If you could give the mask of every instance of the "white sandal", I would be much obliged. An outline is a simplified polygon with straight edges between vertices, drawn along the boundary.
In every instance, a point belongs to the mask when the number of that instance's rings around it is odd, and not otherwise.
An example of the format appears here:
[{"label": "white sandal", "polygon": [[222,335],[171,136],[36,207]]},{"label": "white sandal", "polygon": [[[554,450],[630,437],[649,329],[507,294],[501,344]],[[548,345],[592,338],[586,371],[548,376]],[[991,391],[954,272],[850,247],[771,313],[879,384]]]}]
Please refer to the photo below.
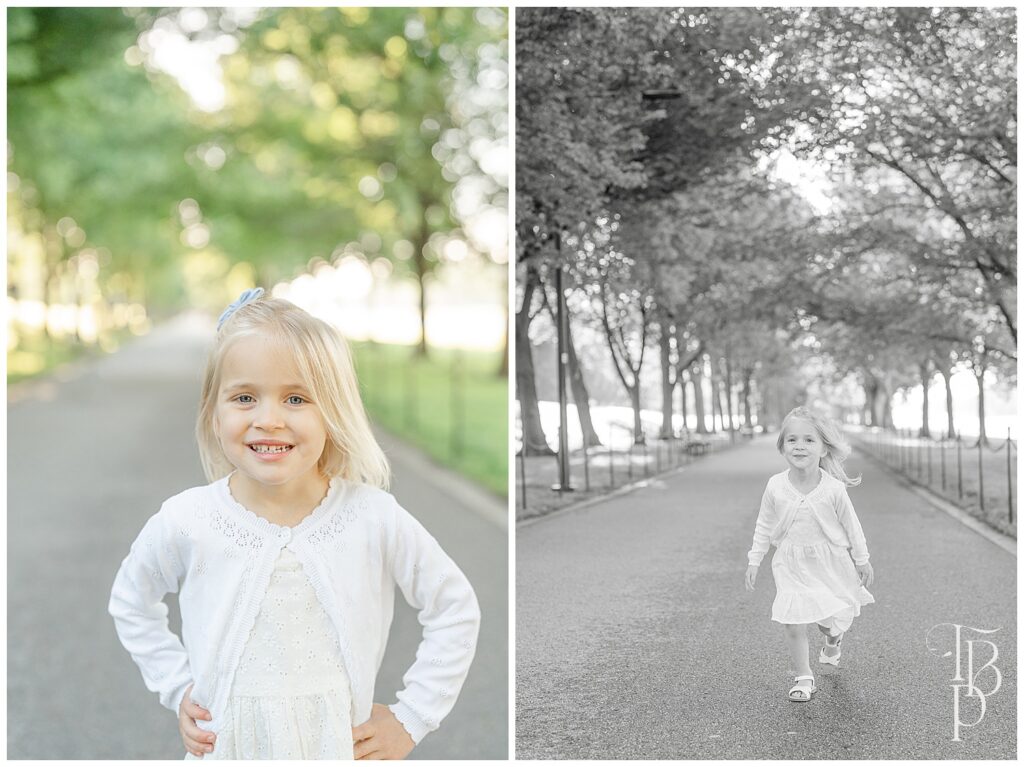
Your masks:
[{"label": "white sandal", "polygon": [[814,684],[814,679],[813,675],[795,676],[794,681],[799,682],[803,680],[811,680],[811,685],[809,690],[806,686],[795,685],[789,690],[788,699],[793,702],[806,702],[810,700],[812,696],[817,690]]},{"label": "white sandal", "polygon": [[833,645],[828,641],[831,637],[826,637],[826,644],[830,647],[840,650],[833,656],[825,655],[825,647],[822,647],[819,656],[819,663],[830,665],[838,667],[841,654],[840,646],[843,638],[843,634],[840,634]]}]

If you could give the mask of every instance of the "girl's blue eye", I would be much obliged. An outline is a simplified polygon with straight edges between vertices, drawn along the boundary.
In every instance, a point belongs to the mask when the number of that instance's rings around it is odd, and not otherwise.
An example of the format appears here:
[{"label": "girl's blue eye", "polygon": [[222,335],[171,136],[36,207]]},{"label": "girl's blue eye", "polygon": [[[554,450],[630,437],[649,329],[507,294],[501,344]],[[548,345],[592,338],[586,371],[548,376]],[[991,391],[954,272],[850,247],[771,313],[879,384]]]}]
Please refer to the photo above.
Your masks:
[{"label": "girl's blue eye", "polygon": [[293,395],[288,398],[289,404],[297,405],[305,403],[305,400],[301,397],[297,395]]},{"label": "girl's blue eye", "polygon": [[253,400],[252,399],[251,395],[243,394],[236,397],[236,400],[243,404],[249,404],[249,400]]}]

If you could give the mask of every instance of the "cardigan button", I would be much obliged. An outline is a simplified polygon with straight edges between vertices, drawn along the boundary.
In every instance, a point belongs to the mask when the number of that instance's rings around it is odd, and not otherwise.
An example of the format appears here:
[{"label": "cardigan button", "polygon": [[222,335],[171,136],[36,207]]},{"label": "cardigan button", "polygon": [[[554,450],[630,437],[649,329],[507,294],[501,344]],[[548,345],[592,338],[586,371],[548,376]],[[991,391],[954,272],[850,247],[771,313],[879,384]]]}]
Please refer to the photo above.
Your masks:
[{"label": "cardigan button", "polygon": [[287,528],[282,528],[279,534],[279,538],[282,543],[286,544],[291,541],[292,533],[291,529],[286,527]]}]

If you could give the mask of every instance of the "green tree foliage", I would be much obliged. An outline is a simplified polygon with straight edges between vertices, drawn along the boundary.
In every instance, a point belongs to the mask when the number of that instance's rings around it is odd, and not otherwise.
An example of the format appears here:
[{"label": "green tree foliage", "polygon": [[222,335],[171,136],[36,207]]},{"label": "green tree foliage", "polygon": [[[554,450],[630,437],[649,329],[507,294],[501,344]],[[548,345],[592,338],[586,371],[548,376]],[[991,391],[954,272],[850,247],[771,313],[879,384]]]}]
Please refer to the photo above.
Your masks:
[{"label": "green tree foliage", "polygon": [[[83,245],[102,246],[102,284],[110,283],[157,306],[180,298],[180,283],[171,260],[177,251],[172,214],[183,189],[191,185],[192,175],[181,159],[198,135],[182,113],[183,95],[153,86],[143,71],[128,66],[122,57],[137,35],[136,24],[119,9],[8,8],[8,118],[9,168],[20,179],[19,192],[28,207],[39,211],[48,225],[50,288],[67,260]],[[57,233],[55,223],[69,216],[87,238],[84,243]]]},{"label": "green tree foliage", "polygon": [[[431,242],[435,235],[449,235],[460,222],[451,199],[455,182],[467,174],[465,155],[455,151],[473,141],[475,132],[493,137],[501,129],[453,102],[454,69],[469,77],[478,74],[480,49],[493,58],[503,56],[500,16],[489,26],[475,22],[473,8],[346,8],[328,9],[288,8],[266,15],[249,28],[239,51],[224,62],[229,94],[227,108],[209,119],[209,128],[227,148],[228,160],[218,173],[238,174],[237,183],[215,185],[203,206],[227,231],[246,238],[236,244],[267,269],[281,264],[280,253],[302,242],[308,255],[327,257],[340,242],[356,241],[367,257],[392,256],[400,267],[407,262],[421,284],[439,262],[440,241]],[[246,183],[253,174],[268,176],[262,184]]]},{"label": "green tree foliage", "polygon": [[[18,180],[19,209],[35,220],[55,274],[83,247],[97,250],[103,292],[126,292],[154,308],[182,306],[189,263],[198,264],[208,282],[222,282],[231,264],[250,264],[264,286],[291,277],[316,257],[330,259],[346,243],[369,258],[383,257],[423,281],[440,261],[447,240],[475,238],[466,221],[488,210],[499,216],[507,201],[507,170],[496,166],[493,151],[507,132],[507,19],[499,8],[288,8],[263,10],[242,22],[228,9],[135,9],[13,8],[8,10],[8,91],[9,167]],[[151,57],[157,36],[183,33],[196,40],[236,37],[235,51],[221,60],[228,98],[223,110],[199,110],[171,75],[157,69]],[[207,267],[189,255],[207,256]]]}]

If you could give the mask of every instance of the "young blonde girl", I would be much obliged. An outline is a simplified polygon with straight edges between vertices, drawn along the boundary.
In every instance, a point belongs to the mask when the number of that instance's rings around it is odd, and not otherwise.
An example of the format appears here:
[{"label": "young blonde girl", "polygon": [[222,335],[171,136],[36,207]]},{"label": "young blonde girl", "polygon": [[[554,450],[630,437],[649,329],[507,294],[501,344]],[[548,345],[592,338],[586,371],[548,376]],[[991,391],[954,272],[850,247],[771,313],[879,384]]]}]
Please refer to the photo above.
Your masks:
[{"label": "young blonde girl", "polygon": [[[473,658],[479,623],[479,607],[467,579],[426,530],[387,493],[389,466],[369,427],[346,343],[333,328],[284,300],[265,298],[261,289],[246,292],[222,316],[203,382],[196,433],[203,467],[211,484],[190,489],[167,500],[146,523],[116,575],[109,606],[120,639],[141,670],[146,686],[177,715],[188,758],[403,758],[452,709]],[[396,584],[418,613],[424,637],[391,707],[373,703],[374,681],[387,643]],[[164,594],[178,591],[182,623],[182,639],[168,630]]]},{"label": "young blonde girl", "polygon": [[860,483],[860,478],[849,478],[842,465],[851,451],[834,422],[801,406],[788,413],[782,424],[776,446],[790,468],[769,478],[758,515],[746,575],[746,589],[753,590],[760,563],[771,544],[777,546],[771,565],[777,591],[772,610],[772,620],[783,624],[796,682],[787,695],[792,702],[807,702],[817,690],[809,661],[807,624],[816,624],[826,638],[818,659],[820,663],[839,666],[842,638],[863,605],[875,602],[868,590],[874,578],[862,529],[846,488]]}]

